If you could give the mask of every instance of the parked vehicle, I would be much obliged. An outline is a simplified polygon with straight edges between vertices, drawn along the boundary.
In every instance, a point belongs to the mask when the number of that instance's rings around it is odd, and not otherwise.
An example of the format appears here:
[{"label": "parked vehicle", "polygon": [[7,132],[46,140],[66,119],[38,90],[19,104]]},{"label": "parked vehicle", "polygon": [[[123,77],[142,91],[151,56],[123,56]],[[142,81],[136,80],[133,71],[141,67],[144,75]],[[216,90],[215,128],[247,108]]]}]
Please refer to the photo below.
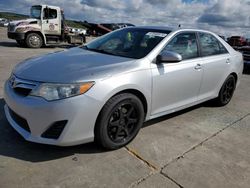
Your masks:
[{"label": "parked vehicle", "polygon": [[247,44],[245,45],[250,46],[250,38],[247,38],[246,40]]},{"label": "parked vehicle", "polygon": [[4,18],[0,18],[0,26],[5,27],[7,27],[9,23],[9,21],[8,20]]},{"label": "parked vehicle", "polygon": [[71,44],[81,44],[85,41],[85,37],[81,35],[77,35],[69,33],[68,29],[65,23],[64,15],[63,11],[60,7],[45,5],[35,5],[31,7],[31,12],[30,19],[15,21],[9,23],[8,30],[8,37],[17,41],[18,44],[32,48],[40,48],[42,45],[59,44],[62,42],[67,42]]},{"label": "parked vehicle", "polygon": [[245,46],[238,48],[238,52],[239,51],[242,53],[244,61],[244,69],[246,70],[250,70],[250,46]]},{"label": "parked vehicle", "polygon": [[10,22],[6,22],[2,25],[5,27],[8,27],[9,23]]},{"label": "parked vehicle", "polygon": [[87,31],[85,29],[75,28],[71,28],[70,31],[72,33],[80,35],[84,35],[85,36]]},{"label": "parked vehicle", "polygon": [[240,36],[232,36],[228,41],[229,44],[233,47],[238,47],[245,46],[247,43],[245,38]]},{"label": "parked vehicle", "polygon": [[98,38],[82,47],[73,48],[63,51],[27,60],[15,67],[10,78],[4,85],[5,112],[8,122],[27,140],[40,143],[64,146],[73,145],[94,141],[109,149],[117,149],[132,141],[145,121],[183,109],[211,99],[221,106],[228,104],[241,77],[243,66],[242,54],[236,51],[217,35],[208,31],[183,29],[174,30],[163,27],[129,27],[120,29]]},{"label": "parked vehicle", "polygon": [[85,21],[86,22],[82,22],[83,25],[87,28],[88,28],[87,33],[87,35],[101,36],[115,30],[120,29],[126,27],[131,27],[135,25],[128,23],[103,23],[99,24],[93,23],[89,23]]}]

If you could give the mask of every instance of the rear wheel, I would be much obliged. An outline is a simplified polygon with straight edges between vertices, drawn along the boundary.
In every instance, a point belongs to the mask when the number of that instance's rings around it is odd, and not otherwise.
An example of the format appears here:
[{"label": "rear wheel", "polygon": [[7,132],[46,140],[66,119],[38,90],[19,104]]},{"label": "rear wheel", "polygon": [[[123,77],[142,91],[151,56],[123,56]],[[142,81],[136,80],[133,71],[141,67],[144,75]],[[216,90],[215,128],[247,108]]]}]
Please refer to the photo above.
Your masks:
[{"label": "rear wheel", "polygon": [[223,85],[220,90],[219,95],[215,100],[216,104],[219,106],[223,106],[229,103],[234,93],[234,92],[236,85],[236,81],[234,76],[233,75],[229,75]]},{"label": "rear wheel", "polygon": [[26,39],[26,43],[29,48],[40,48],[42,46],[43,42],[42,38],[39,34],[35,33],[31,33],[27,35]]},{"label": "rear wheel", "polygon": [[128,93],[118,94],[120,95],[115,96],[108,101],[103,108],[99,116],[95,129],[95,137],[96,141],[104,147],[108,149],[117,149],[124,146],[134,139],[141,127],[144,121],[144,111],[142,102],[134,95]]}]

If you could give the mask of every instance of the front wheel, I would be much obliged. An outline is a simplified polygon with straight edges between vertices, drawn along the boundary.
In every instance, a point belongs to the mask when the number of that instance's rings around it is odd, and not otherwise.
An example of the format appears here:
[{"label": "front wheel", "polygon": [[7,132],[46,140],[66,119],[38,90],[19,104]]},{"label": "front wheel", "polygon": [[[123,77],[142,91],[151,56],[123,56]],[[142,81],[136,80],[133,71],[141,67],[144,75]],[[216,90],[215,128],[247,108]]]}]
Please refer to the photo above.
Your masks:
[{"label": "front wheel", "polygon": [[39,34],[35,33],[31,33],[27,35],[26,39],[26,43],[29,48],[40,48],[42,46],[43,42],[42,38]]},{"label": "front wheel", "polygon": [[126,145],[131,141],[132,141],[139,131],[144,121],[144,117],[145,117],[143,105],[139,98],[134,95],[127,93],[123,93],[125,94],[120,94],[115,96],[108,101],[103,108],[99,116],[95,129],[95,140],[101,145],[105,148],[110,149],[117,149]]},{"label": "front wheel", "polygon": [[236,85],[236,81],[234,76],[233,75],[229,75],[224,83],[221,88],[218,96],[215,100],[216,104],[219,106],[223,106],[227,105],[230,101],[234,93],[234,92]]}]

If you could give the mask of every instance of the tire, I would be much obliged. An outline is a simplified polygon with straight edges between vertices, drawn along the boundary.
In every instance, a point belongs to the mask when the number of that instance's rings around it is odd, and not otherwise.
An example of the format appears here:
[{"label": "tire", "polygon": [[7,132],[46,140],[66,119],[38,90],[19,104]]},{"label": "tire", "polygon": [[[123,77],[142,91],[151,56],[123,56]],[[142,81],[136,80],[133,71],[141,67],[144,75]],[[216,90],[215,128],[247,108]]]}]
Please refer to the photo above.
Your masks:
[{"label": "tire", "polygon": [[145,115],[143,105],[139,98],[134,95],[128,93],[124,93],[115,96],[110,99],[104,106],[99,115],[95,128],[95,141],[103,147],[110,150],[121,148],[131,142],[138,133],[144,121]]},{"label": "tire", "polygon": [[18,45],[22,47],[26,47],[26,44],[24,40],[17,40],[15,41],[19,44]]},{"label": "tire", "polygon": [[228,104],[230,102],[235,90],[236,84],[236,80],[234,76],[233,75],[229,75],[224,83],[221,88],[218,96],[215,100],[215,104],[218,106],[224,106]]},{"label": "tire", "polygon": [[30,48],[40,48],[42,46],[43,42],[42,38],[39,34],[35,33],[31,33],[29,34],[28,34],[25,41],[27,46]]}]

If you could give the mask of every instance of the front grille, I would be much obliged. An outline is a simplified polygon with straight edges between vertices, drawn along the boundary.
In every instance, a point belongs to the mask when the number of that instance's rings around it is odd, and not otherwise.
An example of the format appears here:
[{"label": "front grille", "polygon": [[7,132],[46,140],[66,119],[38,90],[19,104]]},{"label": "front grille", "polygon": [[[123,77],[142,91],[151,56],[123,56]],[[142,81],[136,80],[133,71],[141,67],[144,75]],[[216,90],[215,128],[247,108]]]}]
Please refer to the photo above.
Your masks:
[{"label": "front grille", "polygon": [[30,132],[30,129],[26,120],[14,112],[13,110],[9,109],[10,115],[12,118],[16,123],[16,125],[17,123],[19,127],[20,125],[20,127],[28,132]]},{"label": "front grille", "polygon": [[9,84],[11,88],[12,86],[12,88],[16,94],[23,96],[28,96],[32,90],[33,89],[37,86],[38,83],[34,82],[21,79],[20,79],[15,76],[13,74],[9,80]]},{"label": "front grille", "polygon": [[61,120],[63,121],[58,121],[52,124],[41,136],[44,138],[54,139],[58,139],[60,136],[66,125],[68,121],[66,120]]},{"label": "front grille", "polygon": [[9,24],[8,27],[8,31],[10,32],[14,32],[15,28],[15,25]]}]

